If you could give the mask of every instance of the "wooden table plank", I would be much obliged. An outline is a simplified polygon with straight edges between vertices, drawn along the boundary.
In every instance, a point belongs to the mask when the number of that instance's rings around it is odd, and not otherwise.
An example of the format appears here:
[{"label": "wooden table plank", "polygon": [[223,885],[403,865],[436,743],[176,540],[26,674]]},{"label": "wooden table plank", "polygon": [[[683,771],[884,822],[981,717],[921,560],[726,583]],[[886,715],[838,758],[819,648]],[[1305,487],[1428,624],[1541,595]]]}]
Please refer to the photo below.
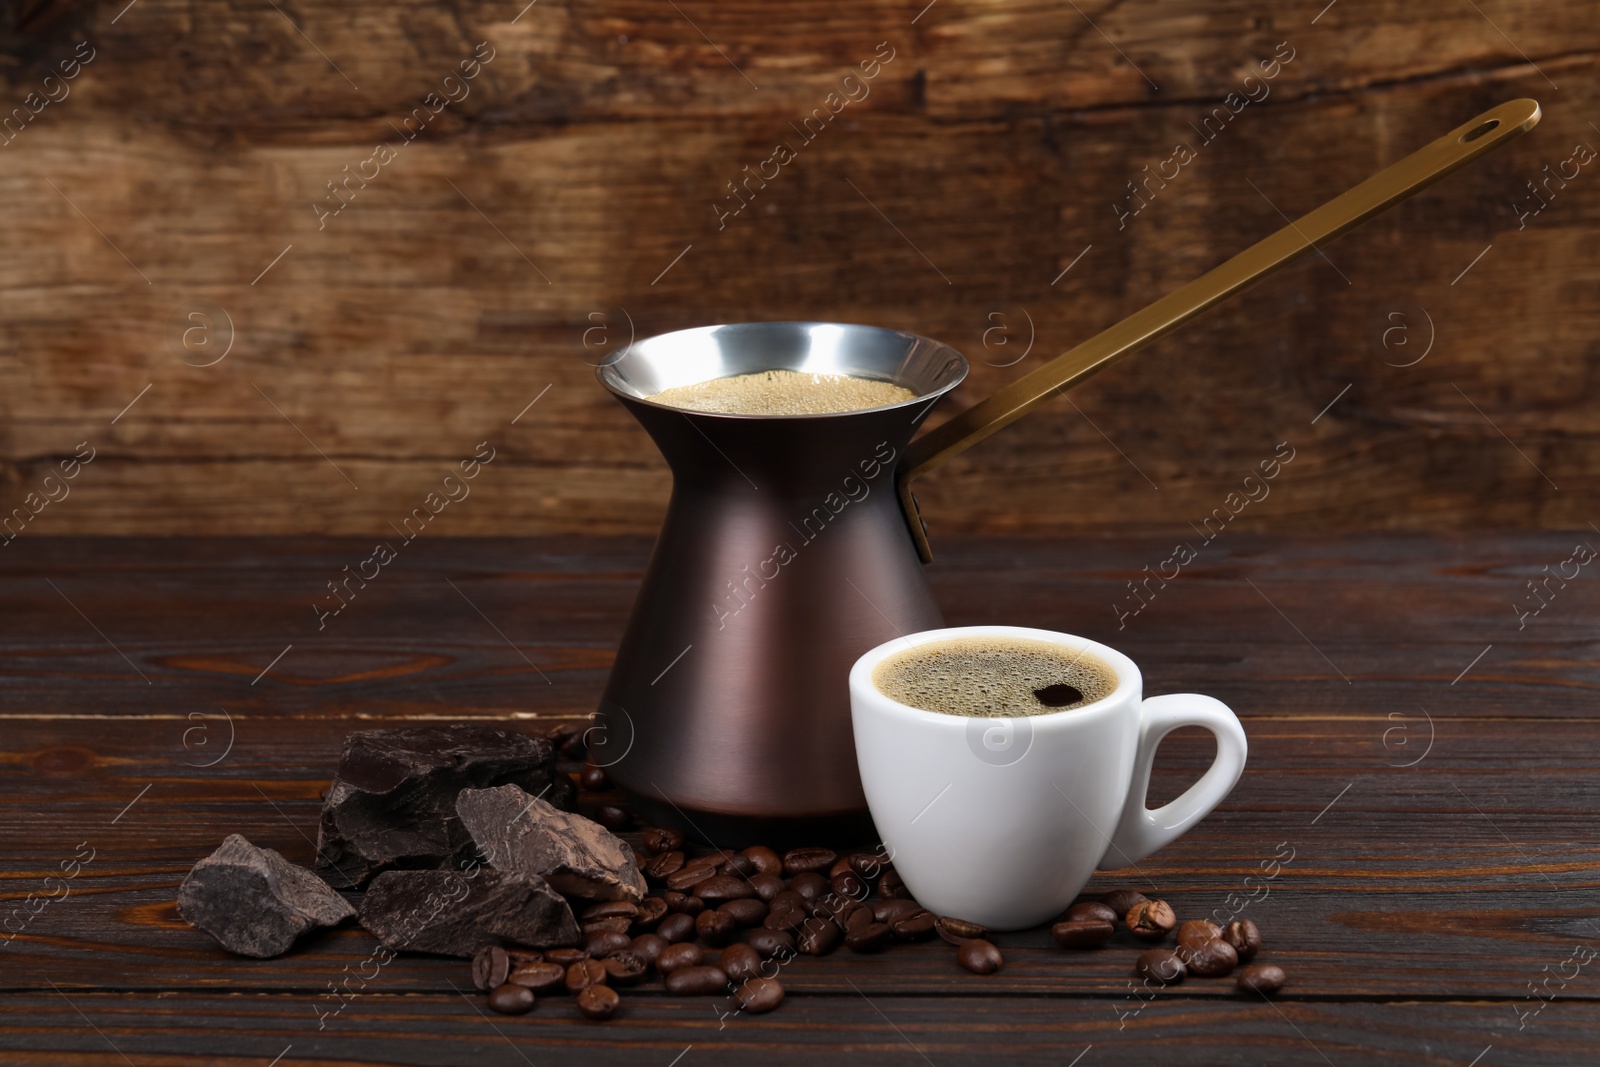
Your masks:
[{"label": "wooden table plank", "polygon": [[[371,552],[367,540],[187,540],[179,552],[164,540],[17,539],[0,560],[0,595],[11,609],[0,621],[0,714],[165,714],[217,707],[259,715],[587,713],[595,705],[649,550],[641,539],[423,539],[319,631],[312,603],[327,600],[326,583]],[[1600,542],[1593,532],[1501,534],[1490,539],[1410,534],[1281,538],[1225,530],[1164,589],[1153,583],[1141,613],[1118,620],[1138,604],[1127,585],[1159,567],[1188,532],[1112,539],[945,538],[935,530],[936,559],[928,574],[950,624],[1005,622],[1082,633],[1123,649],[1143,665],[1149,692],[1193,689],[1218,695],[1244,716],[1291,713],[1378,714],[1421,706],[1433,713],[1534,717],[1592,716],[1600,683],[1600,619],[1582,573],[1521,627],[1513,604],[1533,605],[1526,583],[1568,558],[1577,541]],[[253,681],[290,644],[295,646],[258,684]]]},{"label": "wooden table plank", "polygon": [[[0,1063],[264,1063],[293,1045],[284,1062],[539,1063],[564,1056],[618,1063],[729,1061],[812,1062],[824,1055],[922,1063],[990,1062],[1000,1041],[1010,1062],[1066,1064],[1091,1044],[1093,1062],[1455,1063],[1580,1062],[1600,1034],[1600,986],[1584,968],[1544,1007],[1532,991],[1583,946],[1600,945],[1593,903],[1600,867],[1592,813],[1600,804],[1600,717],[1593,713],[1600,611],[1578,577],[1520,631],[1509,601],[1579,534],[1262,537],[1233,531],[1218,539],[1119,633],[1108,605],[1173,539],[941,539],[930,577],[952,623],[1002,621],[1082,631],[1122,647],[1147,667],[1148,691],[1212,691],[1239,709],[1251,741],[1251,766],[1214,816],[1136,869],[1097,878],[1090,888],[1156,885],[1185,918],[1220,911],[1255,918],[1293,982],[1272,1005],[1240,999],[1227,981],[1192,980],[1144,1006],[1129,986],[1135,945],[1123,935],[1102,951],[1064,953],[1040,930],[1000,936],[1008,967],[985,980],[959,972],[942,943],[794,961],[782,974],[792,1000],[777,1014],[716,1029],[712,1005],[638,988],[615,1025],[596,1029],[555,1000],[524,1019],[494,1019],[516,1050],[453,990],[466,982],[463,961],[408,956],[394,962],[321,1033],[315,1009],[329,984],[360,968],[375,942],[353,926],[316,937],[278,961],[239,961],[181,922],[171,903],[184,870],[232,831],[306,862],[323,789],[347,731],[470,716],[532,731],[583,717],[596,698],[649,546],[640,540],[424,540],[319,636],[307,600],[362,545],[347,541],[17,541],[0,564],[0,835],[0,912],[15,908],[82,845],[95,852],[70,889],[0,945]],[[1183,732],[1163,747],[1155,792],[1173,795],[1209,760],[1210,739]],[[1291,849],[1294,858],[1265,886],[1244,880]]]},{"label": "wooden table plank", "polygon": [[[1600,804],[1600,771],[1589,754],[1600,746],[1600,721],[1575,719],[1537,723],[1538,730],[1508,738],[1505,720],[1450,719],[1427,751],[1426,719],[1263,719],[1250,722],[1251,763],[1234,794],[1203,824],[1135,869],[1095,878],[1091,890],[1127,885],[1169,898],[1182,917],[1243,915],[1261,923],[1273,959],[1295,975],[1295,995],[1328,996],[1520,996],[1578,942],[1600,941],[1591,900],[1600,883],[1600,844],[1592,834],[1592,813]],[[312,989],[357,970],[375,944],[356,928],[317,938],[286,958],[263,962],[235,960],[178,918],[172,904],[183,873],[232,831],[309,863],[320,801],[343,735],[353,724],[336,720],[240,720],[233,750],[213,768],[188,767],[220,756],[227,723],[218,716],[204,723],[218,747],[182,746],[190,719],[96,722],[93,735],[60,745],[60,720],[11,720],[0,813],[0,901],[18,902],[86,841],[96,857],[72,883],[71,895],[47,906],[5,948],[0,990],[41,991],[47,979],[123,990]],[[1125,995],[1137,944],[1124,933],[1101,952],[1064,953],[1041,930],[999,936],[1010,966],[981,988],[1034,994]],[[851,982],[870,995],[977,992],[941,943],[902,948],[882,957],[835,956],[797,961],[784,971],[786,984],[807,992],[849,992]],[[408,957],[386,969],[386,988],[443,993],[466,975],[462,962]],[[1164,747],[1156,795],[1171,795],[1199,775],[1211,755],[1209,738],[1187,735]],[[1231,997],[1231,984],[1195,981],[1185,995]],[[1277,879],[1261,882],[1261,864],[1288,858]],[[1600,999],[1600,987],[1574,986],[1565,996]],[[375,719],[361,728],[405,725],[403,720]]]},{"label": "wooden table plank", "polygon": [[1587,1063],[1600,1036],[1600,1015],[1591,1004],[1552,1002],[1520,1032],[1509,1007],[1488,1002],[1206,1002],[1168,990],[1125,1021],[1111,1002],[1097,998],[975,997],[956,1002],[938,997],[795,996],[772,1015],[729,1020],[721,1030],[710,997],[630,1001],[624,1013],[605,1026],[583,1022],[562,999],[544,1002],[526,1017],[486,1019],[455,995],[361,997],[320,1033],[306,997],[293,995],[180,996],[94,994],[63,988],[62,993],[9,997],[0,1024],[0,1049],[27,1050],[27,1058],[0,1062],[95,1065],[224,1063],[261,1066],[283,1053],[283,1067],[323,1063],[438,1065],[480,1064],[490,1067],[598,1062],[656,1067],[737,1064],[811,1065],[843,1059],[892,1065],[1024,1064],[1057,1067],[1127,1064],[1143,1067],[1259,1063],[1351,1067],[1358,1064],[1463,1067],[1492,1048],[1480,1064],[1502,1067]]}]

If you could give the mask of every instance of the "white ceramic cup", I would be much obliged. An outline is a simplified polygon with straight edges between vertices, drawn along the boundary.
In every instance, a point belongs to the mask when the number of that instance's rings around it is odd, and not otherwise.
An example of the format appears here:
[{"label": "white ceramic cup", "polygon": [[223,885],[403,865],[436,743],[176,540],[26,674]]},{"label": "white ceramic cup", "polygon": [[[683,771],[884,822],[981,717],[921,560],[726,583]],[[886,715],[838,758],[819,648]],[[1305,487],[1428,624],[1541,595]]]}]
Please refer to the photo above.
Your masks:
[{"label": "white ceramic cup", "polygon": [[[866,798],[895,868],[919,903],[935,912],[1006,930],[1033,927],[1056,916],[1074,899],[1095,869],[1127,868],[1178,837],[1212,811],[1238,781],[1245,764],[1248,743],[1234,712],[1211,696],[1180,694],[1144,698],[1138,666],[1120,652],[1082,637],[1036,629],[1000,626],[976,626],[919,632],[878,646],[855,661],[849,680],[856,754]],[[1116,670],[1118,685],[1112,694],[1087,706],[1033,716],[977,717],[931,712],[894,701],[873,686],[873,670],[887,657],[931,642],[970,637],[1021,638],[1090,652]],[[1182,726],[1201,726],[1216,735],[1217,755],[1208,771],[1181,796],[1154,811],[1146,807],[1146,792],[1155,751],[1165,734]]]}]

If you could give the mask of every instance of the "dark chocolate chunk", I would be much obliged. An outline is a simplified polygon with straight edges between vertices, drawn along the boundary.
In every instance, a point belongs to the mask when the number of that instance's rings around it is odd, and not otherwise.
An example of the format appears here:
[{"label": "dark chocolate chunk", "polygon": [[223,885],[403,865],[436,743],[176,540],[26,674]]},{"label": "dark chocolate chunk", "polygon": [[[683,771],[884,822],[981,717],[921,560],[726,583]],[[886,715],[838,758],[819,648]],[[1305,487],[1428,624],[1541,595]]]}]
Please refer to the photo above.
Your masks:
[{"label": "dark chocolate chunk", "polygon": [[472,855],[473,843],[456,816],[455,801],[461,789],[514,784],[560,808],[571,808],[575,792],[569,779],[556,771],[551,741],[473,724],[457,724],[410,729],[356,732],[346,738],[337,773],[327,793],[320,818],[316,871],[338,889],[358,886],[385,869],[434,869],[458,866]]},{"label": "dark chocolate chunk", "polygon": [[455,803],[461,822],[487,861],[495,869],[543,879],[564,895],[590,900],[625,900],[637,904],[648,891],[630,846],[600,825],[582,816],[562,811],[512,784],[496,788],[462,790]]},{"label": "dark chocolate chunk", "polygon": [[509,941],[534,947],[571,946],[582,940],[582,934],[566,900],[542,879],[483,868],[467,871],[387,871],[373,879],[360,908],[359,922],[388,948],[469,957],[483,947]]},{"label": "dark chocolate chunk", "polygon": [[298,937],[314,928],[335,925],[356,914],[348,902],[308,869],[289,862],[276,851],[251,845],[242,835],[233,834],[211,854],[195,864],[180,886],[177,902],[179,915],[235,953],[260,958],[274,957],[287,950]]}]

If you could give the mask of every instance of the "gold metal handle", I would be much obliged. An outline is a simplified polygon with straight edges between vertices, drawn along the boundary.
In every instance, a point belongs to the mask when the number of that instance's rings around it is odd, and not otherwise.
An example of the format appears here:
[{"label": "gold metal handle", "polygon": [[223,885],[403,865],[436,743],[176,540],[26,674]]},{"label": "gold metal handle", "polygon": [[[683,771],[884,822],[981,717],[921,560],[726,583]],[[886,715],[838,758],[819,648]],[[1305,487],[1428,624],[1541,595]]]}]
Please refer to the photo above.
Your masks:
[{"label": "gold metal handle", "polygon": [[1240,291],[1534,127],[1542,116],[1537,102],[1526,98],[1506,102],[1480,115],[1331,200],[1177,290],[1072,349],[912,442],[896,479],[901,502],[922,561],[932,560],[931,548],[910,487],[913,479],[1026,414],[1051,396],[1162,337]]}]

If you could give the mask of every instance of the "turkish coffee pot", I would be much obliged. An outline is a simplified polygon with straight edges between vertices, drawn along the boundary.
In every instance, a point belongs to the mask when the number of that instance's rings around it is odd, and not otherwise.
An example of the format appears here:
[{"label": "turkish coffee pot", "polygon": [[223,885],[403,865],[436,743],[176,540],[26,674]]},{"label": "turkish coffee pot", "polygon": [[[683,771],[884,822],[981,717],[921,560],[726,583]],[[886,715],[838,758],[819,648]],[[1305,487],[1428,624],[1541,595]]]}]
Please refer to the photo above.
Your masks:
[{"label": "turkish coffee pot", "polygon": [[[856,658],[887,640],[945,625],[923,571],[932,553],[911,487],[915,478],[1099,370],[1153,342],[1245,288],[1530,129],[1541,117],[1536,101],[1520,98],[1487,111],[913,441],[913,435],[941,397],[963,381],[969,364],[954,348],[922,336],[872,326],[797,322],[745,323],[683,330],[634,342],[599,365],[597,376],[654,439],[674,475],[671,499],[589,737],[589,752],[645,819],[720,845],[872,839],[854,753],[847,676]],[[911,390],[915,399],[864,410],[812,415],[740,415],[694,411],[650,400],[665,389],[774,369],[885,380]]]}]

